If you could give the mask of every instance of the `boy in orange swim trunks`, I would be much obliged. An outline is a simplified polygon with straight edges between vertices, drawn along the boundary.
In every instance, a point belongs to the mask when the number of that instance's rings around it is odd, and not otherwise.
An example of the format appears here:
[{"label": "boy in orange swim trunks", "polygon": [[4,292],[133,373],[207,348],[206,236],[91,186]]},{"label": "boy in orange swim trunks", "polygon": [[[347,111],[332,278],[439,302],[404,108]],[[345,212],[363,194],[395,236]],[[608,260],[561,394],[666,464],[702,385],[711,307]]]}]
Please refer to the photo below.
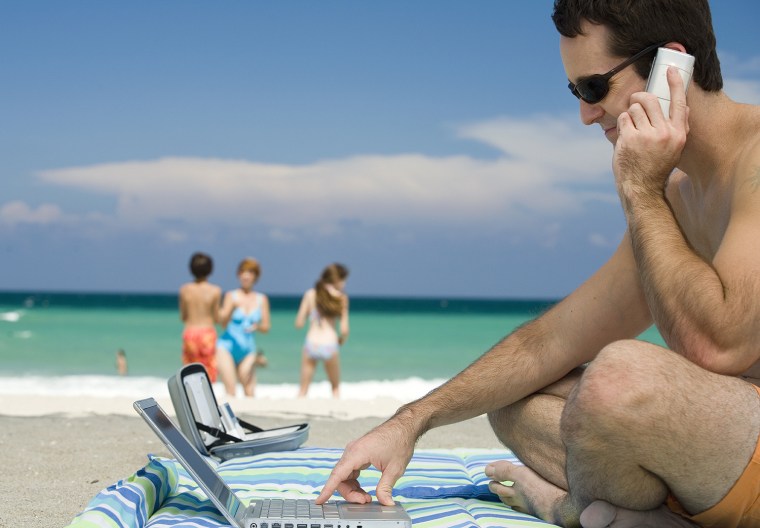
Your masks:
[{"label": "boy in orange swim trunks", "polygon": [[184,284],[180,289],[179,296],[180,319],[184,322],[182,364],[201,363],[205,366],[211,381],[215,383],[217,376],[216,355],[215,351],[217,336],[215,325],[218,318],[218,313],[221,297],[221,288],[207,281],[213,269],[213,261],[211,257],[203,253],[198,252],[192,255],[189,266],[195,281]]}]

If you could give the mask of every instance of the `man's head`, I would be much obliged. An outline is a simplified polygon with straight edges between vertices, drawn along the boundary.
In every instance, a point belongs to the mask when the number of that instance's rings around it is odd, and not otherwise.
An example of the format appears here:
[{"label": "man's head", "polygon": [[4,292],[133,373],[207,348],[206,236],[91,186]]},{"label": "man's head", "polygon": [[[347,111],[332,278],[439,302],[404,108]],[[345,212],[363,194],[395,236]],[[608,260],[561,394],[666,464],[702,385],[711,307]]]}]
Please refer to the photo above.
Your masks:
[{"label": "man's head", "polygon": [[[559,33],[564,37],[573,38],[584,34],[584,25],[588,23],[605,26],[608,31],[608,52],[613,56],[627,58],[654,44],[662,42],[679,42],[687,52],[695,57],[693,81],[705,91],[719,91],[723,84],[708,0],[555,0],[552,18]],[[646,80],[655,54],[650,54],[643,57],[632,66],[639,75]]]},{"label": "man's head", "polygon": [[197,252],[192,255],[189,266],[192,275],[199,280],[207,278],[212,273],[213,267],[213,260],[208,254]]}]

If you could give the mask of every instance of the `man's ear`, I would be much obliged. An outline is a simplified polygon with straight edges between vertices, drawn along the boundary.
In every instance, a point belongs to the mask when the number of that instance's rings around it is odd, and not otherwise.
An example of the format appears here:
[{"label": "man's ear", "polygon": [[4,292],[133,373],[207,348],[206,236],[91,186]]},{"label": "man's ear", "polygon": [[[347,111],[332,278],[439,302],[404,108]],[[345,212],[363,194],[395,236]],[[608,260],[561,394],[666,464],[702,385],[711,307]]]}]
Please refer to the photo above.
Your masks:
[{"label": "man's ear", "polygon": [[662,46],[662,47],[670,49],[681,52],[682,53],[687,53],[686,49],[681,43],[677,42],[669,42]]}]

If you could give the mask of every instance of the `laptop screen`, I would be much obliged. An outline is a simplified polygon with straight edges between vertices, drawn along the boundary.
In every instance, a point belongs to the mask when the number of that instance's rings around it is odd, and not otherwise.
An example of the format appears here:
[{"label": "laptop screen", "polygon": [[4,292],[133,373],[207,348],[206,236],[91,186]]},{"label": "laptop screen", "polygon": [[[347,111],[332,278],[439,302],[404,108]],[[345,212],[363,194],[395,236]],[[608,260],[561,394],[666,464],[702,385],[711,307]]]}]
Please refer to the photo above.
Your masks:
[{"label": "laptop screen", "polygon": [[180,432],[169,418],[153,399],[135,401],[135,407],[145,418],[167,447],[180,462],[186,470],[192,474],[197,482],[219,509],[225,508],[228,514],[234,518],[243,505],[217,473]]}]

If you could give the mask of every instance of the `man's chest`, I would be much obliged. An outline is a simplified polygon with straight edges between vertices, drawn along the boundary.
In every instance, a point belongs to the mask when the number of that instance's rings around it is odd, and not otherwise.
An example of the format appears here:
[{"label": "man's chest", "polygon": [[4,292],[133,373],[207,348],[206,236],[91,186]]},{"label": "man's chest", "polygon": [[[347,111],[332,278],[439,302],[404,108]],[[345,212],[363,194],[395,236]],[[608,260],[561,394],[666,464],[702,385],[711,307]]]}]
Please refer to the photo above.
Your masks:
[{"label": "man's chest", "polygon": [[696,253],[708,261],[712,261],[719,249],[729,224],[731,216],[731,205],[730,194],[716,187],[705,189],[694,189],[687,176],[683,175],[668,187],[667,197],[676,220],[684,236]]}]

